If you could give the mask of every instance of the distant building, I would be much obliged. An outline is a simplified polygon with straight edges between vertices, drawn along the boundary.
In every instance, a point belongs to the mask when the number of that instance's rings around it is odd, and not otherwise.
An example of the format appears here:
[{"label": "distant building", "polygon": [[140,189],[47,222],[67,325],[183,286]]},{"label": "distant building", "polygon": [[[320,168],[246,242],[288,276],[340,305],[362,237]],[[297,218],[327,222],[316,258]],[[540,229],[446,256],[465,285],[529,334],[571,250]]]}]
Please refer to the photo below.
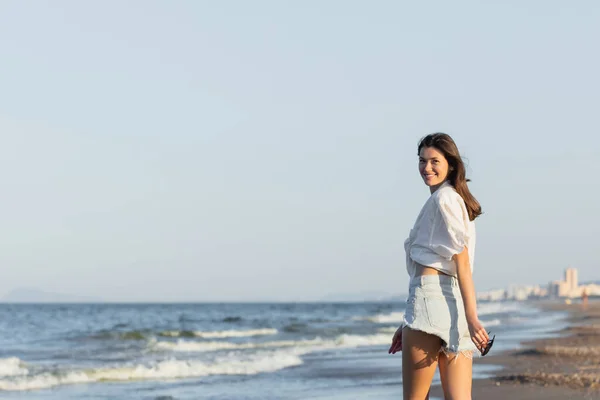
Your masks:
[{"label": "distant building", "polygon": [[538,285],[511,285],[507,291],[506,297],[508,299],[520,301],[526,300],[532,298],[538,298],[547,295],[547,290],[542,288]]},{"label": "distant building", "polygon": [[569,293],[569,287],[566,281],[557,280],[559,281],[553,281],[549,283],[548,288],[548,296],[551,297],[567,297]]},{"label": "distant building", "polygon": [[567,285],[567,289],[569,293],[574,293],[577,291],[578,287],[578,273],[577,269],[573,268],[567,268],[565,271],[565,281]]},{"label": "distant building", "polygon": [[564,280],[554,281],[549,283],[548,288],[548,293],[549,297],[565,297],[572,298],[581,296],[584,287],[578,285],[578,270],[575,268],[567,268],[564,272]]},{"label": "distant building", "polygon": [[500,289],[477,293],[477,299],[482,301],[523,300],[547,297],[556,298],[574,298],[581,297],[584,289],[589,296],[600,296],[600,284],[592,283],[583,285],[579,285],[578,278],[578,269],[570,267],[564,270],[564,280],[558,280],[549,282],[546,288],[541,287],[538,285],[531,286],[523,285],[511,285],[505,290]]},{"label": "distant building", "polygon": [[481,292],[477,293],[477,300],[486,301],[501,301],[506,299],[506,290],[502,289],[496,289],[498,290],[493,290],[485,292]]},{"label": "distant building", "polygon": [[536,287],[532,292],[530,296],[531,297],[540,298],[547,297],[548,295],[548,290],[539,286],[536,286]]},{"label": "distant building", "polygon": [[591,283],[593,284],[591,284],[583,285],[579,286],[580,296],[583,294],[583,290],[586,290],[588,296],[600,296],[600,285]]}]

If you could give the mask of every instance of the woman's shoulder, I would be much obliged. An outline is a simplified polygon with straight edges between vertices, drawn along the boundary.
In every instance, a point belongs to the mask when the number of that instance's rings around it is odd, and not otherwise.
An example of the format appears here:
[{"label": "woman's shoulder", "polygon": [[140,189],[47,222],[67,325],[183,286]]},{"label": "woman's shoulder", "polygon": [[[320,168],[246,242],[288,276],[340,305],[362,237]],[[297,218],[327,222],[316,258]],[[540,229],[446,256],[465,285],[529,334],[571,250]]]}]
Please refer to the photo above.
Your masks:
[{"label": "woman's shoulder", "polygon": [[436,211],[448,218],[467,223],[470,221],[468,211],[464,200],[451,184],[447,183],[434,192],[435,197],[434,202],[436,205]]},{"label": "woman's shoulder", "polygon": [[437,205],[450,204],[456,203],[460,205],[460,204],[464,204],[464,201],[460,195],[450,183],[447,182],[432,194],[434,200]]}]

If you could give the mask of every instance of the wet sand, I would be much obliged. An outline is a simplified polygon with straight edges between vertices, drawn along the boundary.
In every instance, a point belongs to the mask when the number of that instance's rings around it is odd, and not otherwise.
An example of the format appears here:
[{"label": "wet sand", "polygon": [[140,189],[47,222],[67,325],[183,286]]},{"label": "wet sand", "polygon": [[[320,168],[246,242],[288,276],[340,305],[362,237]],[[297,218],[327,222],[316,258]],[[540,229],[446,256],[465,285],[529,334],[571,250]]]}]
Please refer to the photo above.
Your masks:
[{"label": "wet sand", "polygon": [[[539,399],[600,399],[600,300],[590,301],[586,310],[578,302],[568,305],[562,302],[545,302],[537,304],[547,309],[567,311],[569,315],[565,324],[557,327],[556,331],[561,337],[524,342],[521,349],[484,357],[477,357],[473,363],[502,365],[503,369],[497,372],[493,378],[473,380],[473,399],[495,400],[500,399],[528,400]],[[431,395],[440,398],[444,398],[440,386],[432,388]]]}]

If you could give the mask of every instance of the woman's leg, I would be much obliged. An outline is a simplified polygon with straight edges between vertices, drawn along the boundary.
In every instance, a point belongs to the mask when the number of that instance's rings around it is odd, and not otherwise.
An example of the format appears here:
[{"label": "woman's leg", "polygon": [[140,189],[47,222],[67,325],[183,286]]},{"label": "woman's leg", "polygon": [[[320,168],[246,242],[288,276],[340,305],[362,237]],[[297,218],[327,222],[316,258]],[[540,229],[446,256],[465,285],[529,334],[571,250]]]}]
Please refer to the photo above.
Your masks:
[{"label": "woman's leg", "polygon": [[461,354],[446,354],[442,352],[439,356],[439,360],[440,376],[445,400],[471,400],[472,374],[472,359]]},{"label": "woman's leg", "polygon": [[402,333],[402,364],[403,386],[403,400],[424,400],[428,398],[430,386],[436,369],[440,349],[442,343],[439,337],[405,327]]}]

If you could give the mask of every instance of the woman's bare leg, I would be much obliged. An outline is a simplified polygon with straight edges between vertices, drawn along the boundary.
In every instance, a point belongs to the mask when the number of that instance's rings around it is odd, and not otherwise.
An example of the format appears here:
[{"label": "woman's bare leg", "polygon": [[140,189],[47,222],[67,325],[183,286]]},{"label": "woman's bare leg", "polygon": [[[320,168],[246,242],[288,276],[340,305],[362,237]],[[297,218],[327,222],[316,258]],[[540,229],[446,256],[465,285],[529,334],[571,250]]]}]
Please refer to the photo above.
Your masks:
[{"label": "woman's bare leg", "polygon": [[445,400],[471,400],[472,376],[472,359],[463,355],[459,355],[440,353],[439,358],[439,362],[440,376]]},{"label": "woman's bare leg", "polygon": [[404,328],[402,334],[402,363],[403,385],[403,400],[423,400],[428,399],[431,384],[437,365],[439,353],[441,346],[441,340],[439,337],[408,328]]}]

